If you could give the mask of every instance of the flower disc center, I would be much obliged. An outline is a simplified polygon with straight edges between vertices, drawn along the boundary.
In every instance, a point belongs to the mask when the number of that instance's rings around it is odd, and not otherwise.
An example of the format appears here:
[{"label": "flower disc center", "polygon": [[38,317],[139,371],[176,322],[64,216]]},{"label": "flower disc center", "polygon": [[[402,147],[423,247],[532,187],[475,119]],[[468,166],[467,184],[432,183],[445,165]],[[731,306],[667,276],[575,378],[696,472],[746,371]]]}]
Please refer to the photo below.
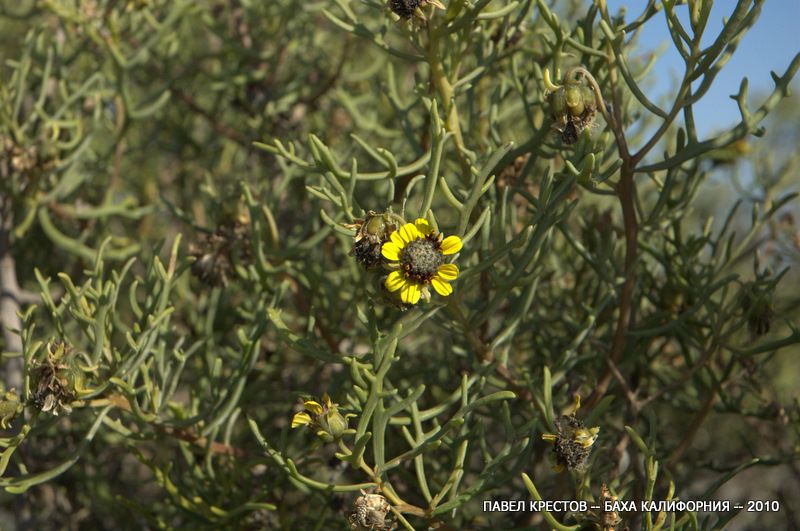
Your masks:
[{"label": "flower disc center", "polygon": [[406,277],[420,283],[428,283],[437,274],[439,267],[444,263],[444,257],[438,242],[431,239],[426,238],[424,239],[417,239],[407,244],[403,249],[401,260],[401,264]]}]

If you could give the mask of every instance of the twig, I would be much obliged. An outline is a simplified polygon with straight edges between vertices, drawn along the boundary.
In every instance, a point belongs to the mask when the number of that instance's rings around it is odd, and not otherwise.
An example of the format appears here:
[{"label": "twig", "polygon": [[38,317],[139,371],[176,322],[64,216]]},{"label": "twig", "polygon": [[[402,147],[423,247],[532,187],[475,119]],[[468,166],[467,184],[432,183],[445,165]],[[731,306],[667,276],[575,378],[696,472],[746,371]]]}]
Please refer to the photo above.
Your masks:
[{"label": "twig", "polygon": [[189,94],[184,91],[175,89],[175,93],[179,99],[185,103],[192,111],[206,119],[217,133],[231,140],[240,144],[246,144],[249,140],[237,130],[218,121],[212,114],[201,107]]},{"label": "twig", "polygon": [[[198,435],[190,430],[182,428],[177,428],[155,424],[149,424],[158,432],[189,443],[197,447],[204,449],[208,447],[212,453],[220,455],[228,455],[233,457],[242,458],[247,457],[247,453],[244,449],[213,441],[209,442],[207,438]],[[128,412],[132,411],[129,401],[124,396],[113,394],[106,398],[94,400],[89,405],[96,407],[112,404],[119,409]]]},{"label": "twig", "polygon": [[679,444],[673,451],[667,461],[665,465],[669,468],[674,467],[689,447],[694,439],[700,427],[709,413],[718,393],[717,389],[713,388],[708,398],[696,415],[688,428],[684,437]]},{"label": "twig", "polygon": [[19,317],[21,294],[17,278],[14,259],[11,255],[9,232],[13,226],[10,205],[4,204],[0,210],[0,325],[3,331],[4,351],[21,355],[9,358],[4,362],[2,369],[3,381],[7,389],[21,389],[23,382],[23,360],[21,356],[22,348],[21,337],[17,331],[21,330],[22,324]]}]

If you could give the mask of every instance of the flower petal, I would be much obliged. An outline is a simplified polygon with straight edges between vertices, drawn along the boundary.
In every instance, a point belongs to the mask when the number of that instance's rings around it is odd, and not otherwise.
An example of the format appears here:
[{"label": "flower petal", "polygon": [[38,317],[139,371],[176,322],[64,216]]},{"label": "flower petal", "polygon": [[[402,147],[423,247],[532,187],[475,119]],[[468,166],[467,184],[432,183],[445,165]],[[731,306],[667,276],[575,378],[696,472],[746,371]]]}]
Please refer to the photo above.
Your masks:
[{"label": "flower petal", "polygon": [[417,218],[414,223],[416,228],[423,236],[427,236],[433,232],[433,228],[427,220],[423,218]]},{"label": "flower petal", "polygon": [[329,410],[333,409],[333,405],[329,396],[326,391],[322,397],[324,409]]},{"label": "flower petal", "polygon": [[580,428],[575,432],[574,439],[578,443],[585,448],[587,448],[593,445],[597,438],[599,433],[599,427],[595,427],[587,429],[585,428]]},{"label": "flower petal", "polygon": [[439,294],[443,296],[449,296],[453,291],[453,287],[448,283],[442,280],[437,276],[432,279],[431,283],[435,291]]},{"label": "flower petal", "polygon": [[403,287],[406,283],[405,279],[399,271],[393,271],[387,277],[384,284],[387,290],[391,292],[397,291]]},{"label": "flower petal", "polygon": [[294,428],[305,425],[311,424],[312,420],[310,416],[307,412],[299,412],[293,416],[291,427]]},{"label": "flower petal", "polygon": [[454,254],[461,250],[462,246],[462,240],[457,236],[449,236],[442,241],[441,248],[444,255]]},{"label": "flower petal", "polygon": [[324,412],[322,405],[315,401],[311,400],[304,402],[304,408],[310,413],[316,415],[320,415]]},{"label": "flower petal", "polygon": [[403,239],[398,230],[393,231],[390,235],[391,242],[395,244],[398,248],[402,250],[406,243]]},{"label": "flower petal", "polygon": [[401,291],[401,299],[403,303],[410,304],[416,304],[419,300],[421,295],[419,285],[415,283],[406,282]]},{"label": "flower petal", "polygon": [[401,248],[397,244],[393,242],[385,242],[382,246],[381,251],[382,255],[388,260],[393,261],[399,261],[400,259]]},{"label": "flower petal", "polygon": [[456,279],[459,273],[458,267],[454,264],[442,264],[439,268],[436,276],[442,280],[447,281],[451,281]]},{"label": "flower petal", "polygon": [[421,235],[414,224],[408,223],[392,234],[399,233],[400,237],[404,243],[408,243],[421,237]]}]

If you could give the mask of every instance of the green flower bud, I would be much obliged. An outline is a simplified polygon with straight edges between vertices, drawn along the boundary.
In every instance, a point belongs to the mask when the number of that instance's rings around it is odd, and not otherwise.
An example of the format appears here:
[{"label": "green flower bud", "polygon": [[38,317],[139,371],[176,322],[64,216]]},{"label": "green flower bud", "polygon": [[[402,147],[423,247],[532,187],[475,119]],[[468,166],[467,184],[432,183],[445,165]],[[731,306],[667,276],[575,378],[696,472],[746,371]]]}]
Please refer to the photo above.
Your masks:
[{"label": "green flower bud", "polygon": [[560,87],[558,90],[550,94],[548,98],[551,112],[554,118],[565,116],[568,108],[564,87]]},{"label": "green flower bud", "polygon": [[333,440],[339,440],[348,427],[348,420],[339,412],[336,404],[331,404],[324,416],[321,420],[321,424],[324,428],[325,432],[333,438]]},{"label": "green flower bud", "polygon": [[576,85],[567,85],[564,89],[564,93],[566,104],[569,109],[570,116],[580,116],[584,111],[586,107],[583,97],[583,92],[580,86]]},{"label": "green flower bud", "polygon": [[553,127],[560,132],[563,142],[568,145],[576,142],[582,131],[592,125],[597,109],[597,103],[594,92],[583,75],[564,80],[563,86],[551,86],[552,91],[548,97],[551,115],[554,121]]},{"label": "green flower bud", "polygon": [[5,393],[0,401],[0,428],[7,429],[11,427],[11,422],[24,410],[24,406],[20,401],[14,389],[12,389]]}]

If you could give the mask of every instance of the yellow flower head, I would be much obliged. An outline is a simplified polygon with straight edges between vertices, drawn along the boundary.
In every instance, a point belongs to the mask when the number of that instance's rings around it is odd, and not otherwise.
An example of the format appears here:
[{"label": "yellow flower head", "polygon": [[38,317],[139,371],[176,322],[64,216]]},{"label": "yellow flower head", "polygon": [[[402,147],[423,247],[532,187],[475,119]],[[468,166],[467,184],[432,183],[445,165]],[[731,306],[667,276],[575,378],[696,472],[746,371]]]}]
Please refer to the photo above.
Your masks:
[{"label": "yellow flower head", "polygon": [[329,396],[326,392],[322,398],[321,403],[314,400],[308,400],[304,402],[305,411],[297,413],[293,417],[291,427],[309,426],[317,430],[317,435],[326,440],[339,440],[347,427],[348,423],[347,418],[338,412],[338,404],[332,403]]},{"label": "yellow flower head", "polygon": [[462,241],[457,235],[444,238],[433,230],[427,220],[420,218],[413,223],[408,223],[392,233],[389,241],[382,245],[382,254],[389,262],[398,262],[398,269],[390,273],[385,282],[385,287],[391,292],[399,291],[402,302],[408,304],[416,304],[423,295],[429,301],[430,294],[427,286],[432,285],[435,291],[444,297],[450,295],[453,290],[450,282],[456,279],[459,271],[457,265],[445,263],[445,256],[454,254],[462,249]]}]

